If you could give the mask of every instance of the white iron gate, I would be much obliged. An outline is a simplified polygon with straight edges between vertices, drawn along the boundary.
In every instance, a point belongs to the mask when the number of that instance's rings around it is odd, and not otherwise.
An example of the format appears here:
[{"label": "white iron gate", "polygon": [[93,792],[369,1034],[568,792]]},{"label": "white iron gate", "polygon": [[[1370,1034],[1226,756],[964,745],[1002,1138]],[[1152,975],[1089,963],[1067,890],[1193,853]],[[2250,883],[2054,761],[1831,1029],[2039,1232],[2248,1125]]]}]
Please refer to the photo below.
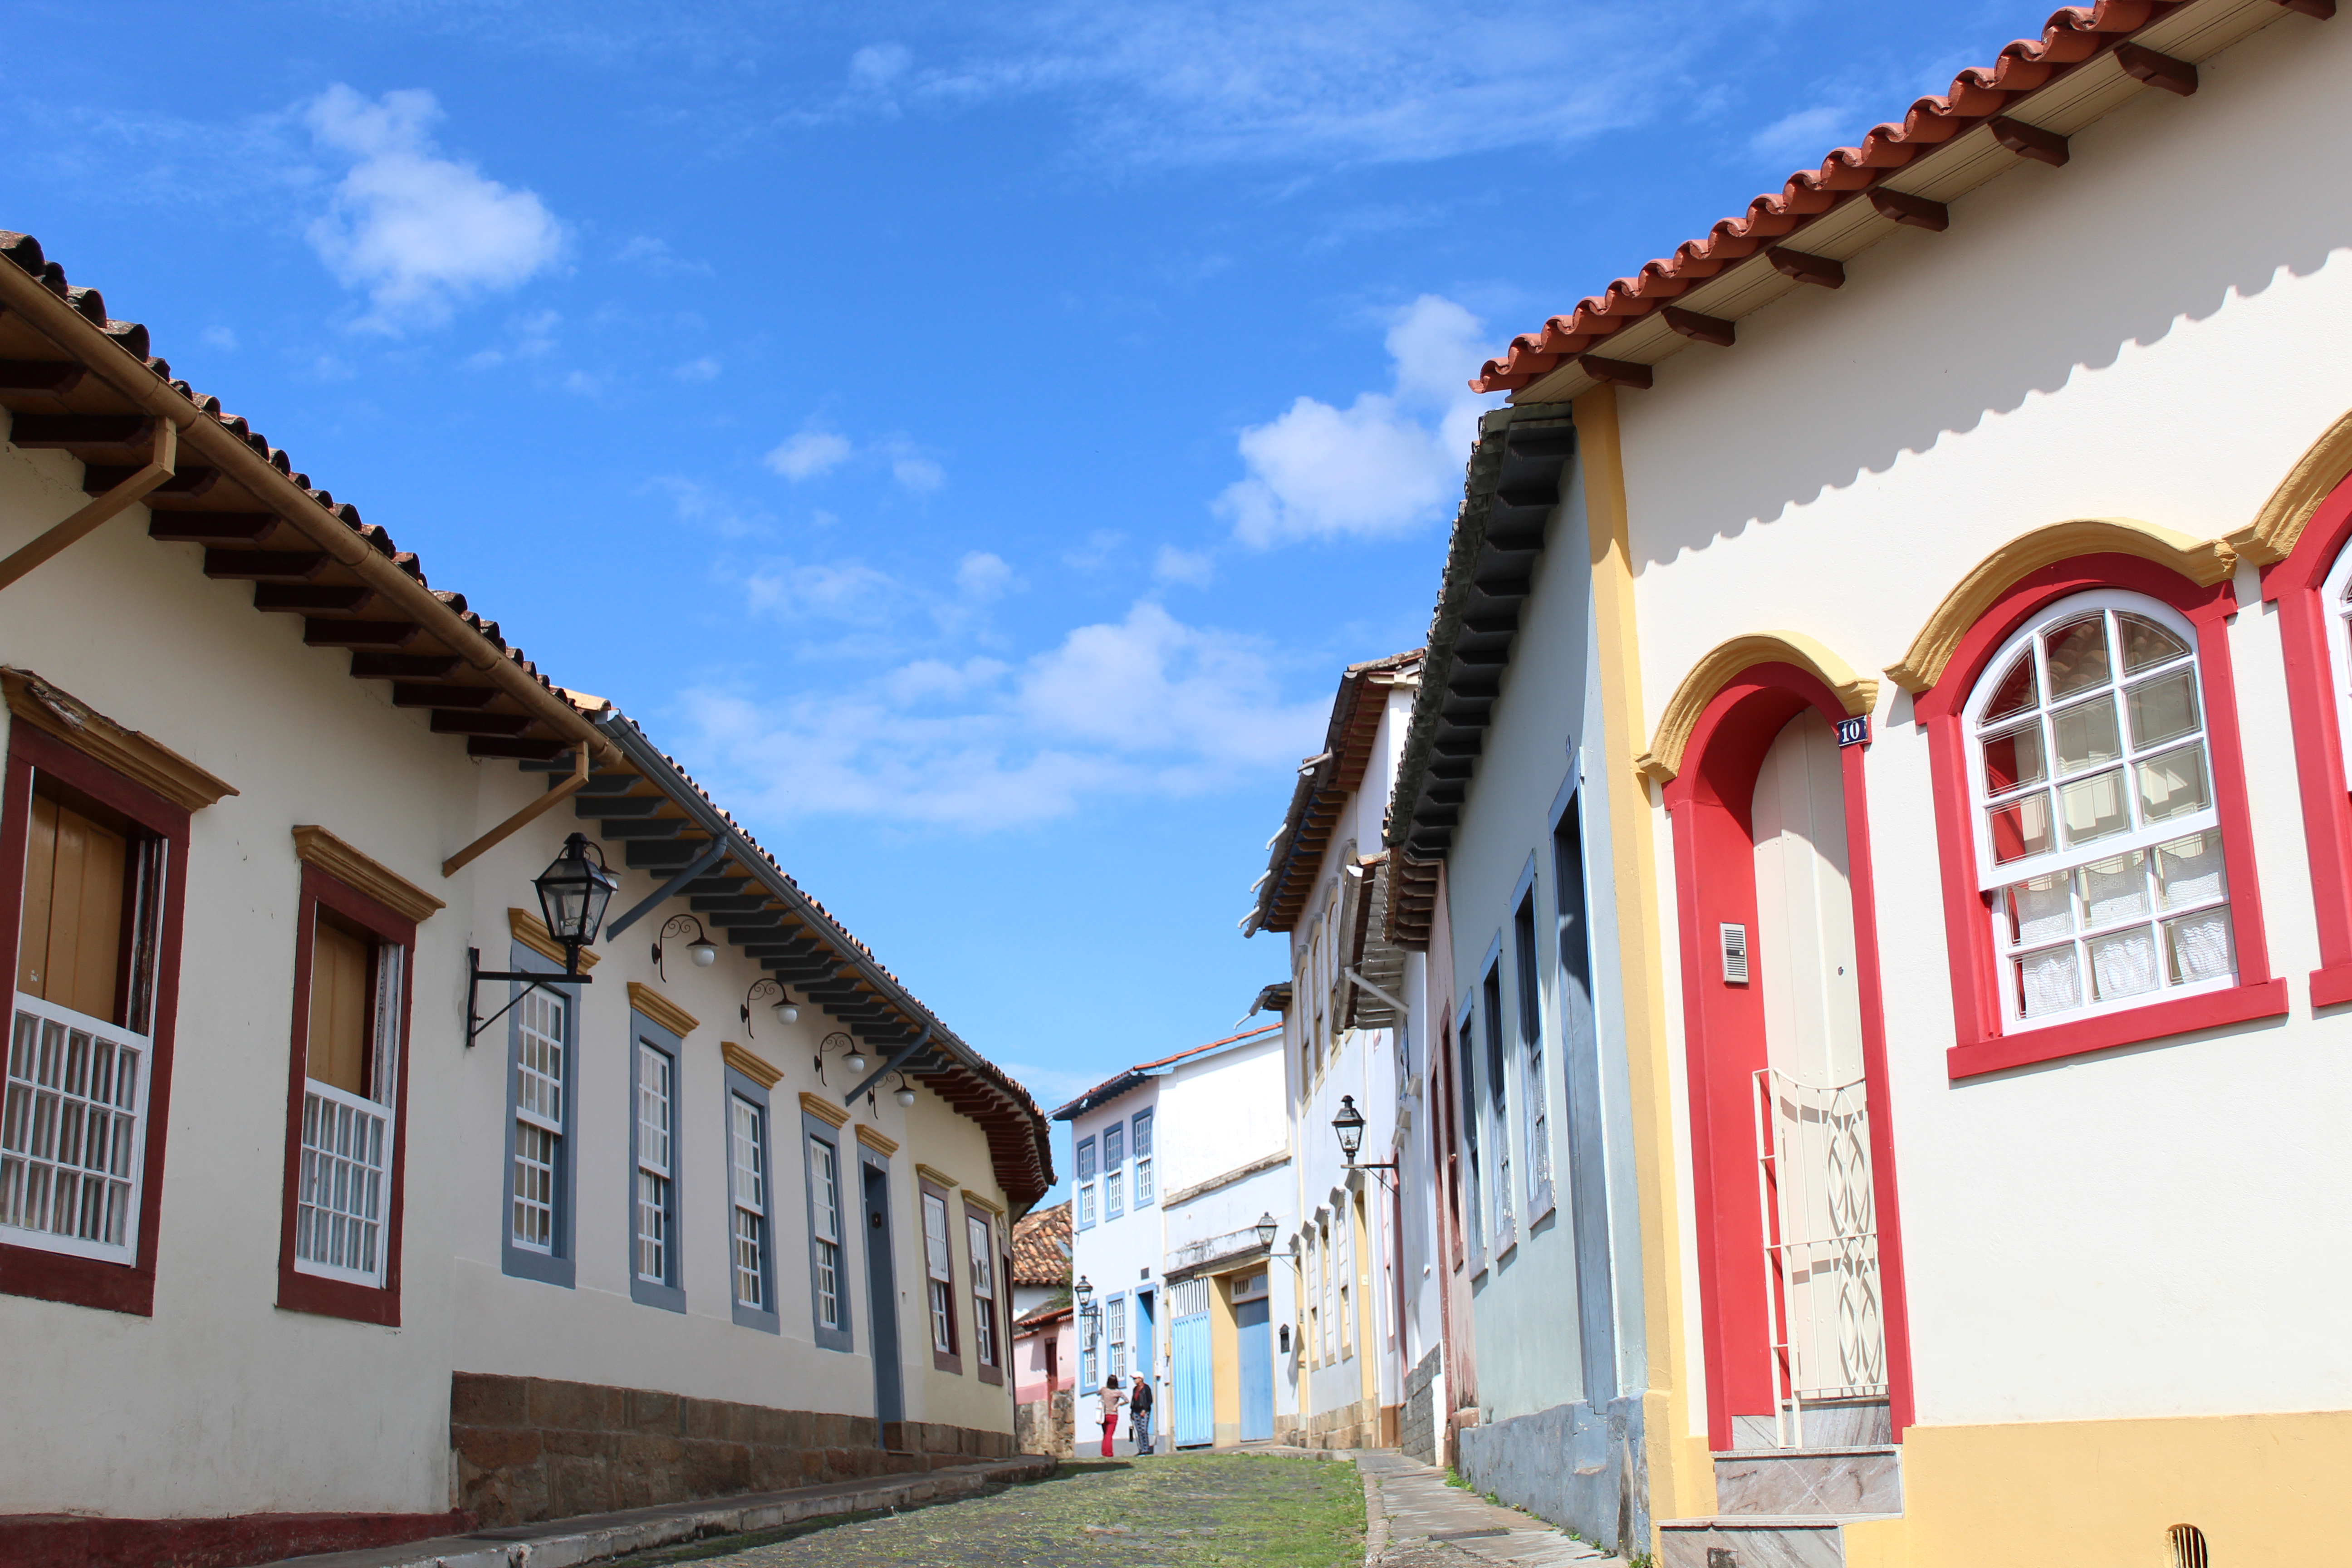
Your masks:
[{"label": "white iron gate", "polygon": [[1802,1406],[1809,1401],[1884,1398],[1887,1392],[1877,1235],[1869,1151],[1868,1108],[1864,1080],[1818,1087],[1769,1067],[1753,1075],[1769,1343],[1779,1444],[1789,1447],[1802,1444]]}]

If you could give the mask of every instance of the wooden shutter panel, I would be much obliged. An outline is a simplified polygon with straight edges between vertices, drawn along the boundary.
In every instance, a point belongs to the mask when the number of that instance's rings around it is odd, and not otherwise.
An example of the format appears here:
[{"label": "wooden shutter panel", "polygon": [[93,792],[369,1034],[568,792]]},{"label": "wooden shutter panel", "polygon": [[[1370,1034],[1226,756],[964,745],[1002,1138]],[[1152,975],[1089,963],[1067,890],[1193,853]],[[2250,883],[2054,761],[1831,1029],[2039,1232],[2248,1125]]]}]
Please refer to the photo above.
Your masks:
[{"label": "wooden shutter panel", "polygon": [[310,1079],[356,1095],[366,1096],[371,1020],[370,990],[371,944],[321,917],[316,922],[312,953],[306,1072]]},{"label": "wooden shutter panel", "polygon": [[19,990],[99,1019],[115,1021],[123,931],[123,908],[128,845],[123,837],[54,800],[37,795],[32,802],[20,932]]}]

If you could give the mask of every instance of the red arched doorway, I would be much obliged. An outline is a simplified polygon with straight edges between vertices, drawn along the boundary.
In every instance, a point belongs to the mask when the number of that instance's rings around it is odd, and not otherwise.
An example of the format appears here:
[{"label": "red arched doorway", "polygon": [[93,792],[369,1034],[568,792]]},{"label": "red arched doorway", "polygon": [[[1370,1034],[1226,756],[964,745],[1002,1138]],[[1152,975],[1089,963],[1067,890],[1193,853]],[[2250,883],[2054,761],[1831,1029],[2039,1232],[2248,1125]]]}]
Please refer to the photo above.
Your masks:
[{"label": "red arched doorway", "polygon": [[1710,1447],[1716,1449],[1888,1441],[1910,1423],[1911,1402],[1862,744],[1838,745],[1833,728],[1849,715],[1829,686],[1809,668],[1775,661],[1740,669],[1704,706],[1664,793],[1675,844]]}]

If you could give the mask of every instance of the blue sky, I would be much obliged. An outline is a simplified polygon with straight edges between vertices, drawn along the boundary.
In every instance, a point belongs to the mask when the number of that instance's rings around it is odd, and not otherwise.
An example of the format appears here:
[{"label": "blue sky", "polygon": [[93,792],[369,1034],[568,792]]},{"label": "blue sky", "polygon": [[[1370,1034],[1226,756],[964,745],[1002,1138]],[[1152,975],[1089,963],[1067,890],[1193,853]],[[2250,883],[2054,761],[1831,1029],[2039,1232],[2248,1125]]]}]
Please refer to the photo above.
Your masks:
[{"label": "blue sky", "polygon": [[1422,638],[1476,407],[1463,384],[1487,354],[2040,25],[2030,5],[1767,0],[1330,5],[808,5],[328,0],[225,6],[15,0],[0,74],[18,133],[0,226],[28,231],[173,362],[494,618],[561,682],[611,697],[641,721],[963,1036],[1024,1077],[1047,1106],[1117,1068],[1224,1035],[1285,953],[1235,931],[1301,755],[1317,749],[1339,668]]}]

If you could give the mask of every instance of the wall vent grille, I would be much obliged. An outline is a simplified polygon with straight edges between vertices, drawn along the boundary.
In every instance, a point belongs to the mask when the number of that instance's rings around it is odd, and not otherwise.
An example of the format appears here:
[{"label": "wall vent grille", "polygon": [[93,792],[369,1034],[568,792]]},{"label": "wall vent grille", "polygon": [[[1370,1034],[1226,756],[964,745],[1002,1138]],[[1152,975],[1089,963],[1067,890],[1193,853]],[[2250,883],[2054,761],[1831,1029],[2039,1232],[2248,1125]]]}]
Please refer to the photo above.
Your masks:
[{"label": "wall vent grille", "polygon": [[1749,979],[1748,932],[1745,924],[1724,922],[1719,926],[1722,957],[1723,978],[1727,984],[1746,984]]}]

